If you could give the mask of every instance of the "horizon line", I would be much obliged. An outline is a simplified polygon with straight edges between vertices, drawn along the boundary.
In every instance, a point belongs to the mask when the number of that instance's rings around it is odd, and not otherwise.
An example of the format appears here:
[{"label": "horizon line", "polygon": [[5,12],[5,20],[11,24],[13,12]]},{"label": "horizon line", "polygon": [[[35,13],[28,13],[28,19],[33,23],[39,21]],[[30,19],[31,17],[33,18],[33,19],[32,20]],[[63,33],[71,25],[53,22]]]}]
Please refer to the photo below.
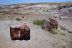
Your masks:
[{"label": "horizon line", "polygon": [[39,3],[72,3],[72,2],[68,2],[70,1],[66,2],[27,2],[21,3],[17,3],[5,4],[0,4],[1,5],[9,5],[20,4],[29,4],[34,3],[32,4]]}]

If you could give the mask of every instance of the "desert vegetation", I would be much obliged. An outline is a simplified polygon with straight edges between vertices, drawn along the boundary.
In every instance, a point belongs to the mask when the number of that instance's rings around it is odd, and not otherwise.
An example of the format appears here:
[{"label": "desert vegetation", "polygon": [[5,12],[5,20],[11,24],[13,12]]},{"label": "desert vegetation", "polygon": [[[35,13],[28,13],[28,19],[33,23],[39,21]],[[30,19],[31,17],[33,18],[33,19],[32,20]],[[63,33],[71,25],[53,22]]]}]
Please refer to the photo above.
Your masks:
[{"label": "desert vegetation", "polygon": [[45,20],[34,20],[33,23],[35,25],[43,25],[44,21]]},{"label": "desert vegetation", "polygon": [[21,18],[16,18],[17,21],[21,21]]}]

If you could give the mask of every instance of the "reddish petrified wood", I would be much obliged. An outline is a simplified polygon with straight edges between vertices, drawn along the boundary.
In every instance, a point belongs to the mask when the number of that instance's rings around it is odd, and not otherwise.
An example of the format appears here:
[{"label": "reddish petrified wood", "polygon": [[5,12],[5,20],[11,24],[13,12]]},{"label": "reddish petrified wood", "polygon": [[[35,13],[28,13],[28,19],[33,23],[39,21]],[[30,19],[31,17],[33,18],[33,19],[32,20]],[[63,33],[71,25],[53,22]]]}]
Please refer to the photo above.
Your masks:
[{"label": "reddish petrified wood", "polygon": [[49,30],[50,30],[50,25],[49,21],[46,21],[45,19],[43,26],[42,24],[42,29]]},{"label": "reddish petrified wood", "polygon": [[25,40],[29,40],[30,38],[30,29],[27,25],[24,25],[20,26],[20,32],[21,36],[20,34],[20,40],[24,39]]},{"label": "reddish petrified wood", "polygon": [[42,25],[42,29],[49,30],[50,32],[52,28],[53,28],[57,29],[58,27],[58,22],[56,20],[49,18],[49,22],[48,20],[44,20],[44,24]]},{"label": "reddish petrified wood", "polygon": [[10,27],[10,35],[12,40],[30,40],[30,28],[26,25],[22,25],[18,27]]},{"label": "reddish petrified wood", "polygon": [[17,40],[18,38],[18,37],[19,31],[18,33],[19,29],[20,28],[16,28],[10,27],[10,35],[12,40]]},{"label": "reddish petrified wood", "polygon": [[49,18],[50,22],[51,29],[52,28],[56,28],[57,30],[58,26],[58,22],[56,20]]}]

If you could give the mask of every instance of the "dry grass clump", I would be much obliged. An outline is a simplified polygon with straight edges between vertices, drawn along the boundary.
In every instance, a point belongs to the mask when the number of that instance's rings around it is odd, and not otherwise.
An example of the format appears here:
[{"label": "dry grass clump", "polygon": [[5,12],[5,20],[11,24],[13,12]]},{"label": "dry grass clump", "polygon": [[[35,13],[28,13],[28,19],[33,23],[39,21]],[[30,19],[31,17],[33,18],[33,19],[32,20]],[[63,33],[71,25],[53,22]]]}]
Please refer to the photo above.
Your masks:
[{"label": "dry grass clump", "polygon": [[51,29],[50,33],[55,34],[57,34],[58,31],[59,33],[58,29],[53,29],[55,28]]},{"label": "dry grass clump", "polygon": [[44,21],[42,20],[34,20],[33,23],[35,25],[43,25]]},{"label": "dry grass clump", "polygon": [[60,26],[59,27],[63,30],[69,30],[65,28],[66,27]]},{"label": "dry grass clump", "polygon": [[16,18],[17,21],[21,21],[21,18]]},{"label": "dry grass clump", "polygon": [[69,31],[67,32],[72,34],[72,31]]}]

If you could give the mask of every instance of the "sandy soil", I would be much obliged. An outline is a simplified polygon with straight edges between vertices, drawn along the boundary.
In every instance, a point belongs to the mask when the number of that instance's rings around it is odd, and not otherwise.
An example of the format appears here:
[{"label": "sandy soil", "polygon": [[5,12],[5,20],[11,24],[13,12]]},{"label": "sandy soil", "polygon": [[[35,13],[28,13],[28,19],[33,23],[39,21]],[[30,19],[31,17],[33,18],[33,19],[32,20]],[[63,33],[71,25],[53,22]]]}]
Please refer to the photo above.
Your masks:
[{"label": "sandy soil", "polygon": [[[0,48],[63,48],[63,47],[67,48],[71,48],[72,47],[70,43],[72,35],[70,34],[66,31],[62,30],[59,28],[58,31],[59,29],[58,34],[53,34],[45,30],[42,30],[40,26],[34,25],[33,25],[31,21],[27,21],[23,20],[24,21],[9,20],[4,20],[6,21],[0,21]],[[30,30],[31,39],[27,41],[24,40],[20,41],[21,40],[12,41],[10,38],[10,26],[13,25],[18,25],[22,24],[25,23],[30,27],[31,31]],[[64,34],[66,35],[63,35]]]},{"label": "sandy soil", "polygon": [[[23,15],[19,14],[21,15],[17,14],[11,14],[13,15],[9,14],[5,14],[1,15],[0,13],[0,48],[72,48],[72,22],[72,18],[61,18],[61,20],[57,17],[58,18],[54,18],[58,21],[59,27],[56,31],[57,31],[57,34],[52,34],[51,32],[44,30],[39,26],[35,25],[33,25],[33,20],[38,19],[48,19],[50,16],[51,18],[50,13],[46,12],[48,13],[44,12],[38,12],[34,11],[33,13],[30,9],[30,12],[27,14],[21,14]],[[21,40],[23,41],[17,40],[15,41],[11,40],[10,35],[10,26],[14,25],[13,26],[24,24],[25,23],[29,26],[31,31],[30,32],[30,40],[26,41],[27,40]],[[17,21],[16,18],[18,18],[23,19],[21,21]],[[65,29],[66,27],[66,30],[62,30],[60,26],[64,27]],[[59,16],[58,14],[52,14],[53,16],[51,17],[54,17],[54,15]],[[70,33],[67,31],[71,31]],[[24,18],[21,17],[24,16]],[[13,17],[11,17],[12,15]],[[10,19],[12,18],[12,20]]]}]

